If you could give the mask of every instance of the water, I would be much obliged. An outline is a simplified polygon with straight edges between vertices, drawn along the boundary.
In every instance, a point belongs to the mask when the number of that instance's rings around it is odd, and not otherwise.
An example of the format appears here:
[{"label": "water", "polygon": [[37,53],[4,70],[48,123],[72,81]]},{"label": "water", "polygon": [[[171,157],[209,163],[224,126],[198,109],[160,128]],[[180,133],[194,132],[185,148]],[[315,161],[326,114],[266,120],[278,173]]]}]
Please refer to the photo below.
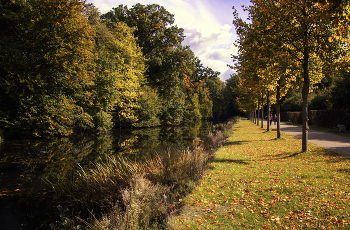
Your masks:
[{"label": "water", "polygon": [[78,169],[78,165],[86,168],[91,167],[97,159],[112,155],[119,155],[126,156],[135,160],[145,160],[155,154],[158,149],[173,146],[181,146],[185,148],[198,136],[208,134],[213,122],[203,121],[198,123],[180,127],[163,127],[143,129],[117,129],[108,134],[100,135],[77,135],[67,138],[55,138],[48,140],[13,140],[3,142],[0,147],[0,229],[4,230],[29,229],[50,229],[49,224],[54,223],[59,214],[54,198],[55,194],[47,181],[55,181],[59,177],[65,178]]}]

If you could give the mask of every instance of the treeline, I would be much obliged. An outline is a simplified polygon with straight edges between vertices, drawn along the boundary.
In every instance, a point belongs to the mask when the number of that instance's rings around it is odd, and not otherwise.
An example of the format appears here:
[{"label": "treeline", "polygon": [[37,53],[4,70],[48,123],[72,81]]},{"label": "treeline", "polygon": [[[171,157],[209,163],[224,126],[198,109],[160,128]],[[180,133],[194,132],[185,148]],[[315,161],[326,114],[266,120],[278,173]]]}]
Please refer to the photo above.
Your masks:
[{"label": "treeline", "polygon": [[174,16],[163,7],[155,4],[145,5],[137,4],[131,8],[121,5],[102,15],[94,6],[79,0],[0,0],[0,128],[8,134],[22,134],[34,136],[68,135],[78,131],[105,132],[116,126],[146,127],[161,125],[177,125],[183,122],[222,116],[238,112],[232,100],[235,96],[229,85],[236,84],[233,80],[225,85],[218,77],[219,73],[203,65],[188,46],[181,45],[184,39],[183,29],[174,25]]},{"label": "treeline", "polygon": [[[288,93],[292,95],[299,91],[299,102],[298,110],[302,110],[302,152],[308,151],[308,113],[309,107],[330,107],[337,108],[342,107],[341,103],[348,104],[345,98],[336,88],[340,89],[348,85],[348,74],[343,74],[349,71],[349,29],[350,20],[349,13],[350,1],[319,1],[315,0],[289,1],[255,0],[250,6],[243,6],[243,11],[248,11],[249,17],[246,21],[239,17],[237,10],[234,8],[234,24],[238,37],[235,43],[238,48],[238,54],[232,57],[235,63],[233,67],[237,70],[239,77],[240,95],[238,100],[241,108],[248,112],[259,110],[264,111],[264,106],[268,107],[266,116],[270,116],[270,105],[275,104],[277,119],[277,139],[281,135],[279,123],[282,98]],[[337,76],[333,90],[318,91],[320,94],[309,94],[317,85],[320,86],[332,76]],[[296,102],[295,98],[290,98],[291,106]],[[287,99],[283,104],[287,107]]]}]

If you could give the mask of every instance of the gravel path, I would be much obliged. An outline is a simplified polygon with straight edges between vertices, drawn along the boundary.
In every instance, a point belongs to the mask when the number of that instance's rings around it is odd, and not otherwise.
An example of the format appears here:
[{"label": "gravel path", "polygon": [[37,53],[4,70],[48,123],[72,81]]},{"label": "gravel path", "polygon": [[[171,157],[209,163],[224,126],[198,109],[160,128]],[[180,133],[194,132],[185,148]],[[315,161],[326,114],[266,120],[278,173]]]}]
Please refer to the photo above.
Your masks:
[{"label": "gravel path", "polygon": [[[334,152],[343,155],[347,157],[350,157],[350,138],[345,137],[329,133],[317,131],[309,129],[308,136],[308,140],[309,142],[317,145]],[[281,132],[284,132],[297,137],[301,139],[302,137],[302,128],[300,127],[290,125],[282,124],[281,125]],[[272,128],[275,129],[276,127],[272,121]],[[266,125],[266,120],[264,123],[264,128],[266,128],[265,123]]]}]

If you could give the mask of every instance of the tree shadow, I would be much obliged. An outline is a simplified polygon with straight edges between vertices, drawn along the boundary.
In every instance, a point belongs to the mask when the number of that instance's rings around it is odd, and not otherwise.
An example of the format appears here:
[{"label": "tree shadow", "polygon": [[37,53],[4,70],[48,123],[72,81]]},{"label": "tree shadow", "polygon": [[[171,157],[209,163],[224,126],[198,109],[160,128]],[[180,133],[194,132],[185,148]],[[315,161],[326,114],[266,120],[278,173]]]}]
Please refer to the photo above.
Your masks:
[{"label": "tree shadow", "polygon": [[350,169],[349,168],[347,169],[338,169],[337,171],[341,173],[345,173],[350,174]]},{"label": "tree shadow", "polygon": [[254,142],[264,142],[274,140],[276,140],[276,138],[272,138],[274,139],[262,140],[257,140],[241,141],[228,141],[222,144],[224,146],[228,146],[241,145],[245,143]]},{"label": "tree shadow", "polygon": [[244,143],[248,143],[248,141],[228,141],[222,144],[224,146],[241,145]]},{"label": "tree shadow", "polygon": [[222,163],[232,163],[239,164],[248,165],[249,163],[245,160],[239,160],[235,159],[237,160],[231,159],[215,158],[214,157],[213,162]]},{"label": "tree shadow", "polygon": [[292,158],[297,156],[303,153],[302,151],[293,153],[287,152],[278,154],[270,155],[265,155],[261,156],[266,158],[261,160],[261,161],[266,160],[276,160]]}]

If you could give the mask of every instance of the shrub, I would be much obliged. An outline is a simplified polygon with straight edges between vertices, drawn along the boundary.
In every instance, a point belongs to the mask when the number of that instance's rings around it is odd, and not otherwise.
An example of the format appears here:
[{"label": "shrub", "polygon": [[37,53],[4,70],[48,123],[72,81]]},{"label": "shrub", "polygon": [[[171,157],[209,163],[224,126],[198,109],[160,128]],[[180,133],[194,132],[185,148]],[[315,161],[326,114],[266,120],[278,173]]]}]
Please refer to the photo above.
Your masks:
[{"label": "shrub", "polygon": [[[350,127],[350,110],[310,110],[308,114],[309,121],[309,125],[315,125],[321,127],[334,127],[338,125],[336,124],[342,124],[348,127]],[[301,112],[282,112],[281,115],[281,121],[290,121],[294,123],[301,124],[302,122]]]},{"label": "shrub", "polygon": [[300,124],[302,123],[302,119],[301,112],[281,112],[281,117],[281,121],[286,121],[284,122],[290,121],[294,123]]}]

